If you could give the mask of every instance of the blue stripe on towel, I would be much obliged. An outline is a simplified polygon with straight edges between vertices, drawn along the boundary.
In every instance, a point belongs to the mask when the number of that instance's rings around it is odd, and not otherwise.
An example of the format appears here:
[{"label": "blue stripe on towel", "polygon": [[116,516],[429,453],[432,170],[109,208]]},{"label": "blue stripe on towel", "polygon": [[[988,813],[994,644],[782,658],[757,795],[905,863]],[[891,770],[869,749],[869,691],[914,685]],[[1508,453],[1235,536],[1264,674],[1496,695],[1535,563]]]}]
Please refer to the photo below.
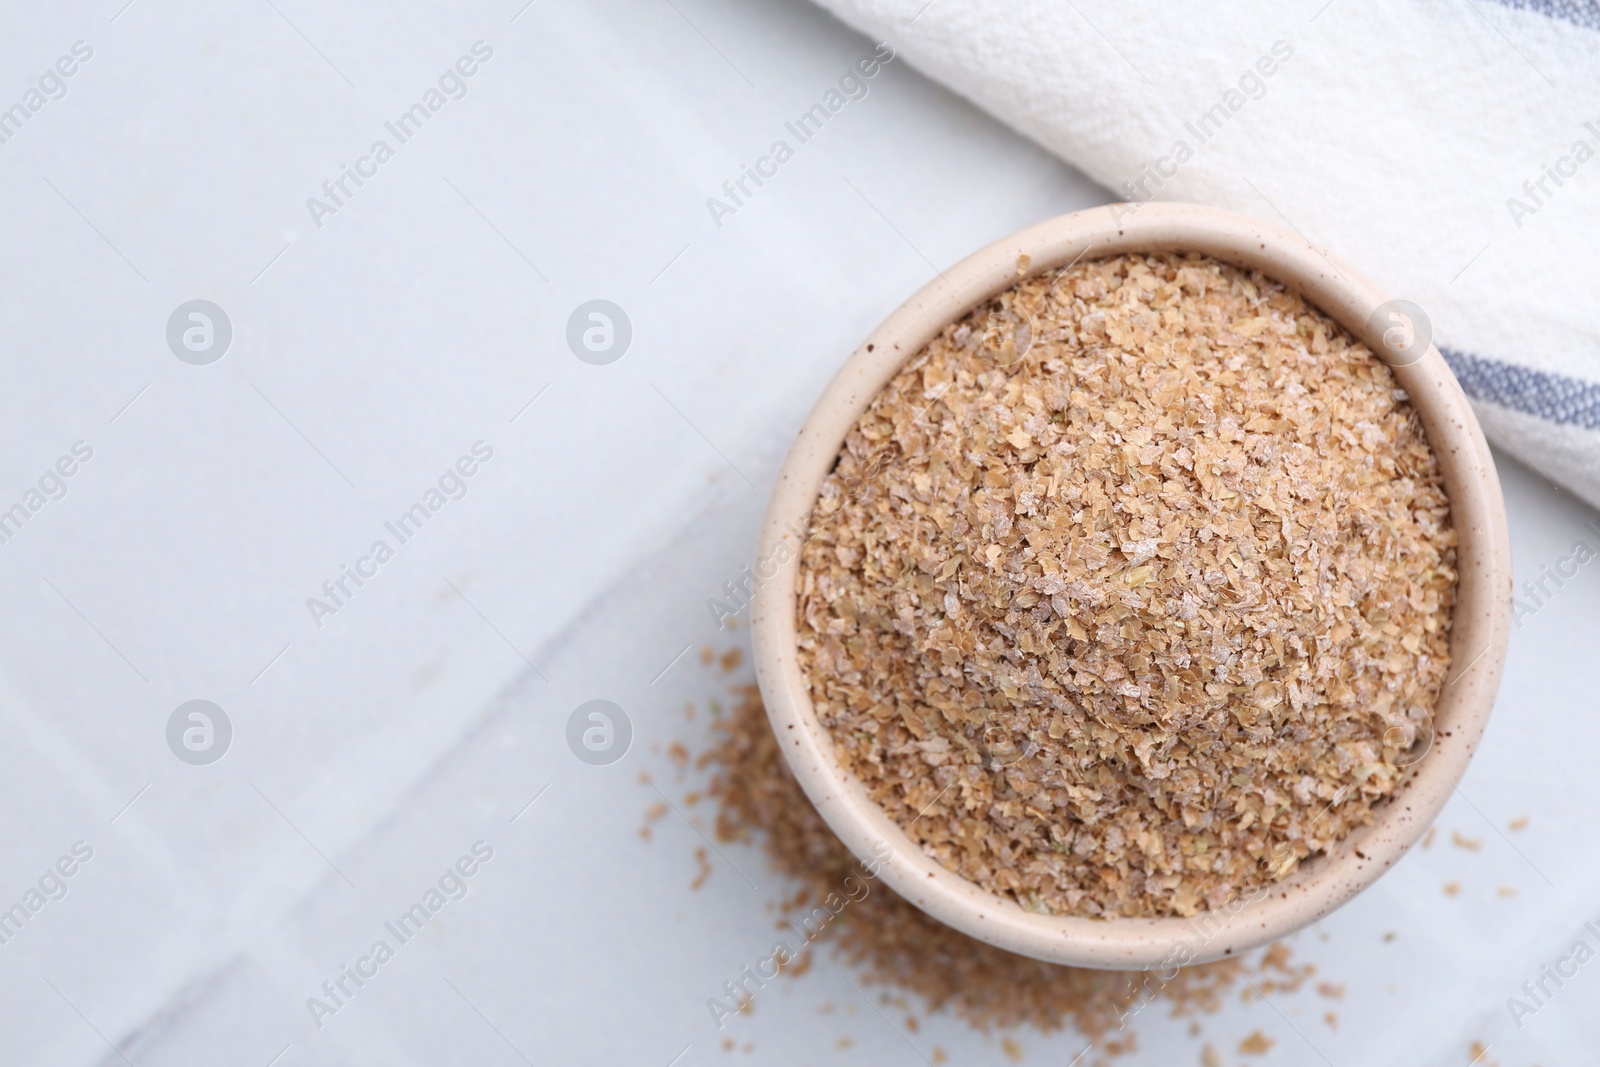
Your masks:
[{"label": "blue stripe on towel", "polygon": [[1592,430],[1600,429],[1600,386],[1576,379],[1441,348],[1441,353],[1470,398],[1495,404],[1560,424],[1573,425]]},{"label": "blue stripe on towel", "polygon": [[1506,6],[1518,9],[1529,10],[1549,17],[1562,19],[1590,29],[1600,30],[1600,0],[1499,0]]}]

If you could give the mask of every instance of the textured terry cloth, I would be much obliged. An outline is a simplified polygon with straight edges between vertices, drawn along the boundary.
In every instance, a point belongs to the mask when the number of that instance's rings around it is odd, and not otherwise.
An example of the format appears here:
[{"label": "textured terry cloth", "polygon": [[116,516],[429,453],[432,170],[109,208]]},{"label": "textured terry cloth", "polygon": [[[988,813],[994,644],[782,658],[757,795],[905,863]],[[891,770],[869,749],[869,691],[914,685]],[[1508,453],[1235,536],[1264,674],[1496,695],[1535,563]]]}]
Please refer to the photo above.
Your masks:
[{"label": "textured terry cloth", "polygon": [[1300,3],[1130,4],[1101,0],[819,0],[848,24],[892,43],[906,60],[1130,200],[1200,201],[1285,225],[1350,261],[1392,295],[1425,308],[1435,340],[1472,399],[1490,438],[1546,476],[1600,506],[1600,40],[1598,0],[1461,0],[1455,3],[1325,0]]}]

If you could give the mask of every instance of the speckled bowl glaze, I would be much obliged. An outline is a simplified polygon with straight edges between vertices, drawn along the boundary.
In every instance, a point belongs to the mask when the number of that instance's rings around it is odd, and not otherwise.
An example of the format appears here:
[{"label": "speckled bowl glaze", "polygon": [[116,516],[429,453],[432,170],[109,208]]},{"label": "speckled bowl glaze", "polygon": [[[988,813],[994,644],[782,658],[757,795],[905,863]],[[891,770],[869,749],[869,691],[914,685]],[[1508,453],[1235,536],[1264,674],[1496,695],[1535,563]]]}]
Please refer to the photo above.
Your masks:
[{"label": "speckled bowl glaze", "polygon": [[1333,911],[1371,884],[1415,843],[1447,802],[1483,733],[1500,679],[1511,622],[1512,573],[1503,499],[1490,451],[1463,392],[1435,348],[1387,359],[1418,412],[1441,464],[1458,537],[1459,583],[1451,633],[1451,671],[1436,709],[1433,743],[1410,767],[1395,797],[1377,809],[1374,821],[1281,881],[1249,889],[1227,906],[1186,919],[1056,917],[1031,913],[951,872],[921,850],[836,760],[829,730],[817,719],[797,654],[795,613],[799,547],[819,492],[848,431],[897,370],[950,322],[1025,277],[1085,259],[1135,252],[1199,252],[1287,283],[1379,354],[1387,351],[1371,320],[1388,298],[1355,271],[1297,236],[1248,218],[1193,205],[1149,203],[1095,208],[1046,221],[991,245],[946,271],[888,317],[848,359],[812,409],[779,473],[761,530],[752,622],[756,670],[769,717],[793,773],[828,825],[857,857],[868,857],[888,886],[926,913],[973,937],[1013,952],[1060,964],[1100,968],[1167,970],[1240,953],[1282,937]]}]

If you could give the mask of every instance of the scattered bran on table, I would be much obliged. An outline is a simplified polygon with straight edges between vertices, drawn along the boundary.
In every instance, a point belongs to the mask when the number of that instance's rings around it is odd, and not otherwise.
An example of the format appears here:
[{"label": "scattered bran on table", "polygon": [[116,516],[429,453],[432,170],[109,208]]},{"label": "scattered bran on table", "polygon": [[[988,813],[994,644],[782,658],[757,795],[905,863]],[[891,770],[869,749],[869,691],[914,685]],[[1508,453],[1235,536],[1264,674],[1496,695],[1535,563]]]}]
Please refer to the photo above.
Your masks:
[{"label": "scattered bran on table", "polygon": [[1039,914],[1187,917],[1289,873],[1363,824],[1400,785],[1411,753],[1425,749],[1447,667],[1456,542],[1440,470],[1417,415],[1386,364],[1284,285],[1197,255],[1151,254],[1086,262],[1026,279],[946,328],[894,376],[851,430],[821,493],[800,558],[797,617],[801,664],[839,760],[921,847],[950,870]]},{"label": "scattered bran on table", "polygon": [[[1073,1027],[1097,1042],[1124,1025],[1148,1003],[1159,1000],[1177,1017],[1216,1012],[1244,977],[1265,995],[1297,991],[1315,972],[1312,964],[1293,964],[1288,946],[1276,944],[1252,960],[1230,960],[1184,968],[1174,976],[1063,967],[1012,954],[971,938],[925,915],[876,880],[868,893],[836,914],[828,935],[831,949],[870,986],[905,989],[917,995],[928,1011],[947,1010],[984,1032],[1029,1025],[1045,1033]],[[695,761],[712,775],[706,794],[716,802],[715,832],[720,842],[758,842],[773,867],[801,887],[781,905],[785,915],[802,915],[851,877],[859,878],[861,866],[821,819],[782,758],[756,687],[741,687],[731,708],[712,707],[717,741]],[[810,968],[811,947],[781,973],[794,978]]]}]

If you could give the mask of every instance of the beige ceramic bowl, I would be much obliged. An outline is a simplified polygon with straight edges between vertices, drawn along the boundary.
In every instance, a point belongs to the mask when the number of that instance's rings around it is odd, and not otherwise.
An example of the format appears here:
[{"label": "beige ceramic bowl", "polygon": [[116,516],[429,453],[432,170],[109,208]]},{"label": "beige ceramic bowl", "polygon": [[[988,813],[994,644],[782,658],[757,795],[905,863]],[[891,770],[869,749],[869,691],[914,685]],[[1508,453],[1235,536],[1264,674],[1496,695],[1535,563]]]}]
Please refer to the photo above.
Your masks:
[{"label": "beige ceramic bowl", "polygon": [[1370,885],[1418,839],[1448,800],[1484,730],[1500,678],[1510,624],[1511,566],[1502,495],[1490,452],[1466,398],[1435,348],[1388,360],[1417,409],[1442,467],[1458,536],[1459,587],[1451,635],[1452,672],[1438,704],[1433,745],[1411,766],[1397,797],[1379,809],[1373,822],[1280,882],[1253,888],[1225,908],[1185,919],[1055,917],[1031,913],[951,872],[921,850],[835,761],[831,736],[816,717],[796,652],[795,594],[800,536],[847,432],[890,378],[946,325],[1027,275],[1087,259],[1127,252],[1194,251],[1271,276],[1294,288],[1379,353],[1384,345],[1369,322],[1387,297],[1353,271],[1296,236],[1247,218],[1192,205],[1150,203],[1092,209],[1047,221],[987,247],[942,274],[895,311],[848,359],[811,411],[782,467],[762,526],[756,571],[766,579],[756,592],[752,621],[757,674],[772,726],[800,784],[834,832],[859,857],[890,856],[879,868],[885,882],[921,910],[973,937],[1011,951],[1055,963],[1116,969],[1160,969],[1237,954],[1283,936],[1324,916]]}]

